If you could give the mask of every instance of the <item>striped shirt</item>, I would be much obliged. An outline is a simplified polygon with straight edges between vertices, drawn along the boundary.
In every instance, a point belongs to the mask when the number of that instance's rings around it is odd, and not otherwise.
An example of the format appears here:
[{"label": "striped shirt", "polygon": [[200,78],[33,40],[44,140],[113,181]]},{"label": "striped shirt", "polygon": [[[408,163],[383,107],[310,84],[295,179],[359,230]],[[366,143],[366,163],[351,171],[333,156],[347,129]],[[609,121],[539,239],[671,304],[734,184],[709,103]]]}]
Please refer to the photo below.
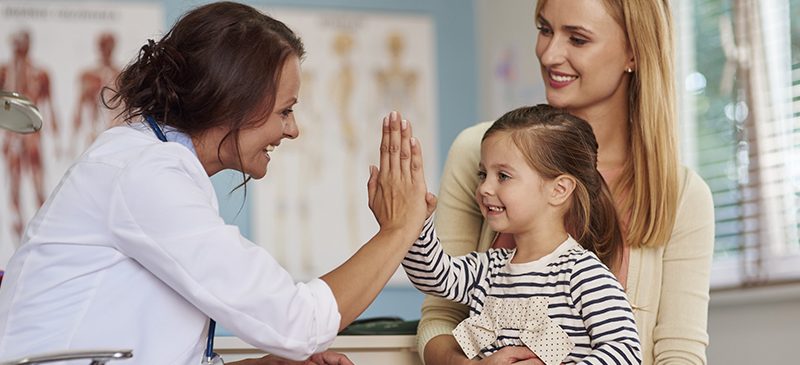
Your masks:
[{"label": "striped shirt", "polygon": [[[480,315],[487,297],[502,299],[539,297],[547,298],[547,314],[552,322],[560,326],[574,344],[571,353],[561,362],[568,364],[641,364],[641,349],[631,307],[621,286],[608,269],[595,255],[582,247],[571,236],[550,254],[536,261],[525,263],[510,263],[516,250],[492,249],[486,252],[474,252],[458,257],[451,257],[443,251],[433,226],[433,220],[429,218],[421,234],[404,259],[403,266],[413,285],[425,293],[449,299],[470,307],[470,317]],[[482,350],[483,358],[508,345],[525,346],[519,339],[519,329],[495,329],[498,334],[497,340]]]}]

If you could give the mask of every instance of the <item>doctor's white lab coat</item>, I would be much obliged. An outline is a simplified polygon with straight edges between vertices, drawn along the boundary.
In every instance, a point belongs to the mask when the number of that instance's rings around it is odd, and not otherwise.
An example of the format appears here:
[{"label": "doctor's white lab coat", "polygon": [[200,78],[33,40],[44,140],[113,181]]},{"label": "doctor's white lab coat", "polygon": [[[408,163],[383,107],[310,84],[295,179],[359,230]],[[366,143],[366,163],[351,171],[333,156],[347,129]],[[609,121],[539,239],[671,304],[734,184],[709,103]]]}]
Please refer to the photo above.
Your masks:
[{"label": "doctor's white lab coat", "polygon": [[23,238],[23,244],[10,261],[0,292],[0,361],[53,351],[107,348],[133,348],[134,357],[125,364],[199,364],[204,350],[209,316],[247,342],[270,353],[298,360],[325,349],[334,341],[341,320],[331,289],[319,279],[297,284],[266,251],[241,236],[237,227],[225,224],[218,212],[218,203],[212,184],[195,155],[182,144],[159,141],[144,124],[111,128],[102,135],[68,172],[30,223]]}]

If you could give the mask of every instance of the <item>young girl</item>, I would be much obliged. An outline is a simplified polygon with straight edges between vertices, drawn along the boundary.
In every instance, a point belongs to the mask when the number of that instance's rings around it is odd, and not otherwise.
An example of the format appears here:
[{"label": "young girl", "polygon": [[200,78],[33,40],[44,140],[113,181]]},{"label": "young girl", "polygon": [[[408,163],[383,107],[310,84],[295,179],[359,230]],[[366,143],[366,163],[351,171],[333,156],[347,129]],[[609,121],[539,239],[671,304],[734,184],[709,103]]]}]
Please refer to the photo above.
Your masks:
[{"label": "young girl", "polygon": [[414,285],[423,292],[452,300],[469,306],[471,315],[452,331],[467,358],[485,357],[505,346],[527,346],[546,364],[641,364],[640,344],[631,308],[621,286],[609,270],[620,264],[623,240],[609,189],[597,169],[597,143],[590,125],[581,119],[546,104],[513,110],[501,117],[485,133],[482,141],[476,201],[493,231],[511,234],[518,245],[515,249],[500,248],[451,258],[442,250],[430,219],[403,262],[405,270]]}]

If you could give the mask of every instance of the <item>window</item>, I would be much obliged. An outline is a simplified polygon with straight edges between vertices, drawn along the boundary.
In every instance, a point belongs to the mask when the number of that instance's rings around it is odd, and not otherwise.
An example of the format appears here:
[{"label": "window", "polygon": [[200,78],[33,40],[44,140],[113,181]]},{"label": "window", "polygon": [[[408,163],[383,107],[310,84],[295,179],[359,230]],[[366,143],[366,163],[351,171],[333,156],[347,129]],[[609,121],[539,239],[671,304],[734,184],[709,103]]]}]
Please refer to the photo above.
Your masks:
[{"label": "window", "polygon": [[683,162],[699,172],[713,192],[716,220],[715,258],[712,273],[712,288],[746,286],[800,279],[800,242],[798,235],[800,220],[800,0],[682,0],[673,3],[676,13],[680,124]]}]

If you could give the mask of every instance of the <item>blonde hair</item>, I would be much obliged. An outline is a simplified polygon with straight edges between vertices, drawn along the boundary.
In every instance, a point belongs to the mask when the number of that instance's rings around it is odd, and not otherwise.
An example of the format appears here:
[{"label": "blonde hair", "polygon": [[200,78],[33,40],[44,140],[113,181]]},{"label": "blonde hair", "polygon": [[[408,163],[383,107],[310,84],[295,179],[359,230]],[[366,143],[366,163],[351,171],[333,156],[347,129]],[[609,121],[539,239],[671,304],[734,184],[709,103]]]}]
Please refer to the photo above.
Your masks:
[{"label": "blonde hair", "polygon": [[[678,160],[675,124],[676,119],[673,56],[672,18],[668,0],[603,0],[608,12],[623,29],[634,57],[635,71],[631,74],[629,88],[629,105],[631,157],[618,181],[611,188],[617,198],[616,205],[621,217],[629,217],[625,235],[627,244],[636,247],[664,245],[669,240],[676,218],[678,194]],[[546,0],[539,0],[534,13],[538,16],[546,4]]]}]

